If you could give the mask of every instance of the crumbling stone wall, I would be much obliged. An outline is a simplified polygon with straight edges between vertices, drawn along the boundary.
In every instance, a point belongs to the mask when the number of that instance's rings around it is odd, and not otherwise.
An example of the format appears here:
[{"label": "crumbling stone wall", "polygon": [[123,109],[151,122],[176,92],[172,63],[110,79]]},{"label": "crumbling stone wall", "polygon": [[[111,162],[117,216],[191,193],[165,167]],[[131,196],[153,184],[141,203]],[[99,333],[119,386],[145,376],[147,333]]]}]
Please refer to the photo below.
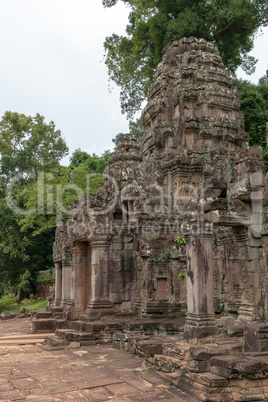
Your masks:
[{"label": "crumbling stone wall", "polygon": [[[261,319],[267,316],[266,286],[267,282],[267,244],[265,186],[264,166],[261,148],[249,146],[244,127],[237,89],[233,86],[216,47],[202,39],[185,38],[166,46],[162,61],[157,68],[152,85],[148,93],[148,103],[141,115],[145,130],[141,147],[129,133],[110,156],[109,165],[105,170],[104,182],[95,196],[84,196],[72,206],[69,229],[60,224],[57,230],[54,253],[59,285],[56,297],[57,304],[62,303],[70,318],[78,318],[80,314],[92,315],[120,310],[141,313],[162,313],[172,311],[185,311],[186,297],[192,306],[191,323],[199,319],[200,314],[207,317],[205,325],[212,320],[211,301],[215,312],[226,311],[239,314],[240,318],[247,320]],[[174,243],[178,235],[186,239],[186,246]],[[64,276],[64,266],[68,267]],[[67,278],[63,286],[62,278]]]}]

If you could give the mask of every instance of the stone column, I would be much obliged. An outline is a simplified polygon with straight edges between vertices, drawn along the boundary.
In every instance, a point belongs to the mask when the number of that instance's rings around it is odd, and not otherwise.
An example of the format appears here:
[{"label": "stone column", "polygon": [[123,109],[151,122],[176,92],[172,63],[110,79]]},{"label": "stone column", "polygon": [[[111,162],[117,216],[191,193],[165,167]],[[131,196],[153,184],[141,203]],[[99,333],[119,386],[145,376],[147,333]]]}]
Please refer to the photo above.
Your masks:
[{"label": "stone column", "polygon": [[71,294],[72,276],[72,265],[70,264],[67,265],[63,264],[62,269],[62,294],[61,307],[64,308],[65,304],[66,306],[68,302],[71,298]]},{"label": "stone column", "polygon": [[[266,221],[262,219],[266,217],[266,207],[264,202],[266,197],[265,192],[265,188],[266,180],[262,168],[259,164],[259,170],[253,173],[250,173],[249,179],[250,179],[251,192],[250,196],[251,206],[250,225],[248,229],[249,240],[248,244],[249,248],[249,257],[247,275],[247,282],[245,285],[241,300],[241,305],[238,312],[239,314],[238,319],[242,321],[249,321],[260,320],[264,318],[263,299],[265,287],[261,277],[264,270],[263,263],[263,252],[266,247],[265,241]],[[256,167],[258,162],[255,159],[254,163]],[[254,151],[254,147],[250,147],[250,151]],[[262,157],[262,151],[260,148],[260,157]]]},{"label": "stone column", "polygon": [[187,317],[184,332],[184,336],[187,341],[191,339],[197,339],[217,333],[217,329],[215,325],[215,321],[213,303],[214,292],[213,285],[213,259],[212,236],[211,234],[199,234],[197,235],[187,237],[186,246],[187,272]]},{"label": "stone column", "polygon": [[113,304],[109,300],[109,292],[108,269],[108,249],[109,245],[108,243],[107,236],[101,236],[94,239],[90,244],[90,253],[91,257],[90,266],[90,287],[89,302],[85,314],[90,316],[99,313],[113,313]]},{"label": "stone column", "polygon": [[86,292],[86,273],[88,268],[87,259],[87,242],[75,242],[72,253],[72,261],[73,259],[71,278],[71,300],[73,305],[72,318],[73,319],[79,318],[79,313],[83,312],[85,308]]},{"label": "stone column", "polygon": [[263,285],[264,299],[264,319],[267,323],[268,321],[268,225],[266,222],[263,233],[262,237],[263,257],[263,264],[264,262],[263,270],[263,274],[262,278],[263,280],[262,287]]},{"label": "stone column", "polygon": [[55,262],[55,306],[60,306],[62,297],[62,263],[60,262]]}]

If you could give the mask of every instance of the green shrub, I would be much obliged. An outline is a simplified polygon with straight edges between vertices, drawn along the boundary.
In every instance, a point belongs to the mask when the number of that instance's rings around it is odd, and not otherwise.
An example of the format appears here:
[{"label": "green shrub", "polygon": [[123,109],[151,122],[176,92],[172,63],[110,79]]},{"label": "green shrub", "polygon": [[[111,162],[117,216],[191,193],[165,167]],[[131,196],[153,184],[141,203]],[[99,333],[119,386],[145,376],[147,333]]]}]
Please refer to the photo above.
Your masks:
[{"label": "green shrub", "polygon": [[29,293],[31,290],[31,284],[32,280],[31,273],[27,269],[24,273],[19,276],[18,284],[17,285],[17,289],[20,290],[24,291],[25,293]]},{"label": "green shrub", "polygon": [[6,294],[0,298],[0,313],[4,312],[9,309],[10,309],[12,305],[17,303],[19,299],[18,297],[15,297],[11,295]]},{"label": "green shrub", "polygon": [[22,300],[20,304],[22,305],[20,306],[24,306],[23,307],[28,305],[32,303],[31,300],[28,299],[28,298],[24,298],[26,299]]},{"label": "green shrub", "polygon": [[1,298],[0,299],[0,313],[4,312],[7,313],[18,313],[24,308],[27,314],[34,310],[43,310],[45,309],[48,301],[40,298],[36,299],[35,300],[34,295],[30,295],[29,300],[28,298],[24,299],[20,304],[19,302],[19,298],[10,295],[6,295]]}]

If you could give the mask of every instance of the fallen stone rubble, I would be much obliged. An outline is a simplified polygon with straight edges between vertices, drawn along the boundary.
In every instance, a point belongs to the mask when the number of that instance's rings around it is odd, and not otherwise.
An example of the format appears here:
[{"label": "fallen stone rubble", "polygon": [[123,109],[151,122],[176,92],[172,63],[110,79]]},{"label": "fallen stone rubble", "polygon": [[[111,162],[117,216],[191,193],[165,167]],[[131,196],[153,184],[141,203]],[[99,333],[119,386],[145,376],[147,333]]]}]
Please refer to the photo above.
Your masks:
[{"label": "fallen stone rubble", "polygon": [[201,340],[195,346],[185,342],[181,336],[150,338],[145,336],[140,337],[124,334],[115,334],[113,338],[113,345],[145,358],[142,366],[144,370],[155,369],[175,386],[198,400],[209,401],[239,401],[266,400],[268,396],[268,352],[244,352],[244,338],[232,338],[222,335]]},{"label": "fallen stone rubble", "polygon": [[219,328],[219,334],[201,339],[194,339],[187,343],[183,336],[184,317],[164,318],[140,318],[134,317],[125,319],[109,316],[90,321],[81,319],[76,321],[65,321],[64,328],[57,328],[57,322],[62,326],[62,318],[53,318],[53,314],[61,312],[34,312],[32,322],[36,332],[40,332],[41,324],[54,321],[55,335],[48,336],[43,343],[43,347],[48,350],[80,347],[101,344],[111,344],[115,347],[137,355],[144,360],[140,364],[145,372],[154,369],[164,378],[176,387],[197,400],[208,401],[255,401],[268,399],[268,325],[263,323],[240,323],[226,316],[216,320]]}]

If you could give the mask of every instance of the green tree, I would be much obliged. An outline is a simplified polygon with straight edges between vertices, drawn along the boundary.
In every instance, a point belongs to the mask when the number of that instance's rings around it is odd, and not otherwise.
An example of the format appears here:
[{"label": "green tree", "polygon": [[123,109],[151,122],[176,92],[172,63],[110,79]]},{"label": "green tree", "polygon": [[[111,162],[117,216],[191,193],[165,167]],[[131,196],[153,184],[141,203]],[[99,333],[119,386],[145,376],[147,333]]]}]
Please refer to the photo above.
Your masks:
[{"label": "green tree", "polygon": [[[49,269],[52,265],[52,247],[55,235],[55,228],[58,219],[64,219],[68,222],[70,205],[86,193],[95,194],[98,188],[102,183],[102,173],[108,162],[108,151],[99,157],[95,154],[91,155],[78,149],[73,153],[69,166],[61,166],[59,162],[62,157],[66,155],[68,149],[58,129],[57,131],[53,122],[46,124],[44,118],[38,114],[34,117],[27,116],[16,113],[6,112],[0,123],[0,273],[1,283],[8,289],[16,290],[23,285],[31,286],[31,279],[36,271],[43,269]],[[1,286],[0,292],[4,292]]]},{"label": "green tree", "polygon": [[32,273],[42,269],[46,269],[52,267],[52,246],[54,239],[54,230],[48,230],[37,236],[34,236],[32,230],[21,231],[20,221],[21,217],[13,212],[7,205],[3,196],[0,200],[0,278],[2,286],[3,287],[16,291],[16,285],[20,277],[27,269]]},{"label": "green tree", "polygon": [[[140,145],[142,137],[143,136],[144,130],[142,123],[141,118],[140,118],[135,121],[130,121],[129,124],[129,131],[131,133]],[[123,140],[125,134],[123,133],[118,133],[112,140],[112,141],[116,146],[122,140]]]},{"label": "green tree", "polygon": [[54,227],[49,227],[41,233],[35,233],[32,227],[22,228],[21,223],[22,216],[20,212],[26,209],[27,197],[25,190],[38,183],[38,172],[52,172],[60,166],[58,161],[69,152],[65,142],[62,138],[60,131],[56,130],[54,122],[47,124],[42,116],[38,114],[33,117],[7,111],[0,122],[0,268],[1,282],[15,290],[17,282],[27,269],[32,273],[37,270],[52,267],[52,247],[54,236]]},{"label": "green tree", "polygon": [[[250,74],[254,69],[255,60],[247,54],[252,50],[254,35],[259,28],[268,24],[268,0],[128,0],[121,0],[130,7],[129,22],[126,28],[126,36],[120,36],[113,34],[105,40],[104,46],[106,54],[105,60],[110,78],[121,88],[120,96],[122,112],[127,114],[128,118],[132,117],[134,113],[140,109],[141,103],[144,99],[148,88],[152,81],[153,74],[157,65],[161,60],[163,47],[169,42],[190,36],[201,37],[216,44],[226,66],[233,75],[239,65]],[[102,0],[104,7],[114,6],[119,0]]]},{"label": "green tree", "polygon": [[6,112],[0,123],[0,175],[2,187],[7,185],[11,179],[18,175],[22,183],[32,175],[36,175],[40,170],[49,171],[59,164],[59,162],[68,152],[68,148],[65,142],[61,136],[61,132],[55,129],[55,122],[45,123],[45,118],[39,114],[33,117],[18,113]]},{"label": "green tree", "polygon": [[75,150],[72,155],[70,159],[70,168],[73,169],[79,167],[87,167],[90,173],[103,173],[104,168],[108,165],[108,163],[109,151],[105,151],[100,157],[93,153],[92,155],[91,155],[84,151],[83,152],[80,148],[76,150]]},{"label": "green tree", "polygon": [[246,80],[238,79],[233,81],[234,85],[238,88],[241,106],[244,116],[245,131],[249,134],[249,141],[250,145],[257,145],[263,148],[265,164],[266,164],[266,171],[268,167],[268,150],[266,142],[266,124],[268,121],[268,89],[266,80],[265,76],[260,79],[258,84],[256,85]]},{"label": "green tree", "polygon": [[60,166],[53,169],[53,174],[50,172],[43,172],[39,175],[38,180],[30,183],[19,193],[23,199],[23,203],[26,213],[20,218],[20,224],[23,231],[32,230],[35,235],[43,233],[49,230],[54,230],[58,220],[64,220],[67,224],[69,217],[69,210],[73,202],[85,194],[96,194],[97,190],[103,183],[102,174],[108,162],[109,151],[105,151],[101,156],[91,155],[80,149],[75,150],[70,158],[70,163],[68,167]]}]

